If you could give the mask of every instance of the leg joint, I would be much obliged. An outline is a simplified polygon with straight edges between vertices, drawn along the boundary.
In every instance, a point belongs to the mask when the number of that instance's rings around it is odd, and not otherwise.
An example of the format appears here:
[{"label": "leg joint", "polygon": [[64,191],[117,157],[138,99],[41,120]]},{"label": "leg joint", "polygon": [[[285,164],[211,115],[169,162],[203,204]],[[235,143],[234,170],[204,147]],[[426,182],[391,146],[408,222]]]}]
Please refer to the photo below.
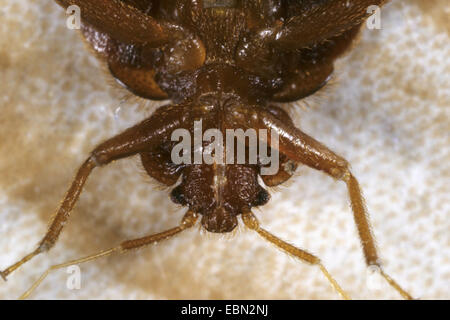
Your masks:
[{"label": "leg joint", "polygon": [[40,243],[37,248],[36,251],[37,254],[40,253],[46,252],[50,250],[54,245],[54,242],[50,242],[45,237]]},{"label": "leg joint", "polygon": [[346,161],[342,161],[342,162],[337,163],[337,166],[333,167],[329,170],[329,174],[334,178],[340,180],[346,181],[350,178],[351,174],[349,170],[349,166],[347,162]]},{"label": "leg joint", "polygon": [[242,215],[242,219],[246,227],[250,228],[249,229],[257,231],[259,228],[259,222],[255,216],[251,211],[247,212],[243,212]]}]

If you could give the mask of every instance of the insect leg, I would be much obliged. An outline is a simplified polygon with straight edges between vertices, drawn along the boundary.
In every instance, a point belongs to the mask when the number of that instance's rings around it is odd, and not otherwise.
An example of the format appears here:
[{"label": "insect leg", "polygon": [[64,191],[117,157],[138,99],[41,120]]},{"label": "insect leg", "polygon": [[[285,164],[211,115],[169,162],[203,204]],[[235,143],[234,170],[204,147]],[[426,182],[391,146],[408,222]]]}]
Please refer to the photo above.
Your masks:
[{"label": "insect leg", "polygon": [[56,241],[58,236],[69,217],[71,211],[76,202],[89,175],[96,165],[91,156],[79,169],[73,182],[59,208],[46,234],[43,239],[35,250],[24,257],[23,258],[6,269],[0,272],[1,277],[6,281],[7,276],[17,269],[22,265],[33,258],[35,256],[50,249]]},{"label": "insect leg", "polygon": [[122,242],[119,246],[110,249],[104,250],[89,256],[49,267],[39,278],[19,299],[27,299],[34,291],[52,271],[78,264],[90,261],[116,253],[123,253],[129,250],[134,249],[153,243],[168,239],[185,230],[195,225],[198,217],[196,213],[188,211],[184,216],[179,226],[162,232],[141,238]]},{"label": "insect leg", "polygon": [[169,41],[170,33],[166,25],[164,26],[150,16],[124,1],[116,0],[54,0],[66,10],[69,6],[75,5],[80,8],[80,14],[82,21],[86,22],[98,29],[106,33],[115,39],[124,43],[145,44],[155,47],[161,46]]},{"label": "insect leg", "polygon": [[104,142],[94,149],[90,156],[79,169],[73,181],[53,219],[47,232],[36,249],[11,266],[0,272],[1,277],[5,280],[8,275],[35,256],[50,249],[56,242],[63,228],[70,216],[71,212],[81,193],[84,185],[88,177],[94,168],[100,166],[108,164],[112,161],[131,156],[146,150],[150,149],[168,137],[174,129],[180,126],[186,120],[183,116],[184,106],[165,106],[160,108],[149,118],[139,124],[128,129],[122,133]]},{"label": "insect leg", "polygon": [[314,0],[302,1],[301,5],[293,9],[293,16],[283,25],[268,36],[267,40],[273,45],[280,48],[290,50],[308,47],[341,34],[363,23],[370,15],[368,11],[369,7],[374,6],[381,6],[388,1],[384,0],[361,0],[349,2],[348,0],[323,0],[319,2]]},{"label": "insect leg", "polygon": [[350,199],[355,222],[357,227],[363,250],[367,266],[376,266],[386,281],[406,299],[413,299],[411,295],[404,290],[388,275],[383,271],[376,247],[362,193],[357,180],[350,171],[348,162],[343,158],[333,152],[325,146],[292,125],[282,122],[267,111],[249,108],[245,108],[237,107],[240,109],[233,113],[235,121],[246,128],[263,129],[273,130],[277,132],[279,139],[279,153],[285,155],[293,161],[301,163],[317,170],[323,171],[332,177],[343,181],[346,183]]},{"label": "insect leg", "polygon": [[278,247],[287,253],[301,260],[310,264],[319,266],[320,269],[332,286],[344,299],[349,300],[349,297],[336,281],[330,274],[321,262],[319,258],[306,251],[296,247],[282,240],[259,226],[259,222],[253,213],[249,210],[242,213],[242,218],[244,223],[248,228],[257,232],[261,236],[265,239]]}]

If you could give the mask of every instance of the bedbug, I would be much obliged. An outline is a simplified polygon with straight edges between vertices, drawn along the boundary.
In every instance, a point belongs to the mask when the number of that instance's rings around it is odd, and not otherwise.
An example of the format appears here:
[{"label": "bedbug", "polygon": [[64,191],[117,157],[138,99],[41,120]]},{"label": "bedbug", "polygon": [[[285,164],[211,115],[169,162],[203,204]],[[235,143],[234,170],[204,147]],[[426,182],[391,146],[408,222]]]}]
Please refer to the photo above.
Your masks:
[{"label": "bedbug", "polygon": [[[106,54],[111,73],[135,94],[148,99],[171,98],[177,105],[159,110],[141,126],[150,123],[153,130],[160,123],[159,131],[169,132],[176,127],[172,122],[184,122],[174,116],[193,114],[193,118],[187,120],[190,124],[195,117],[206,117],[201,108],[196,111],[196,104],[228,108],[226,113],[236,117],[225,122],[244,128],[258,128],[266,126],[281,133],[281,152],[288,158],[281,161],[287,164],[301,162],[324,171],[336,178],[345,178],[350,188],[357,217],[364,217],[357,182],[347,170],[345,161],[314,140],[294,129],[288,116],[280,109],[270,106],[268,101],[280,102],[298,100],[313,93],[325,84],[332,70],[332,62],[349,47],[366,15],[367,2],[338,2],[338,8],[329,8],[332,2],[323,2],[323,8],[312,3],[270,2],[267,6],[252,2],[242,3],[236,1],[212,2],[170,2],[160,3],[144,1],[118,1],[90,3],[86,1],[59,1],[65,6],[76,3],[84,14],[83,33],[102,54]],[[167,153],[164,147],[155,154],[149,144],[142,150],[127,151],[112,157],[100,147],[82,167],[72,189],[77,189],[93,167],[138,152],[149,174],[164,183],[172,186],[182,173],[184,182],[171,192],[175,201],[190,207],[184,224],[162,235],[121,244],[120,249],[127,249],[146,240],[150,242],[190,226],[197,215],[202,215],[202,225],[210,232],[230,232],[237,224],[236,216],[242,214],[245,224],[273,242],[282,244],[258,227],[248,207],[264,204],[268,196],[256,183],[257,170],[249,167],[228,169],[231,175],[243,180],[243,185],[253,185],[249,199],[235,199],[232,195],[242,193],[241,189],[234,190],[225,201],[230,211],[224,210],[224,206],[216,206],[210,211],[202,206],[212,195],[197,202],[193,200],[199,193],[208,194],[207,190],[195,190],[199,183],[194,177],[209,174],[208,184],[213,185],[213,177],[207,166],[199,169],[175,167],[168,161],[155,164],[154,157],[166,159]],[[311,13],[315,26],[318,22],[313,15],[320,11],[320,17],[325,17],[324,12],[339,12],[339,8],[347,8],[351,14],[358,13],[356,19],[343,26],[332,26],[336,31],[314,39],[312,43],[297,44],[297,38],[308,38],[296,32],[301,30],[297,16]],[[28,257],[47,250],[54,244],[66,217],[65,213],[59,216],[37,250]],[[141,17],[147,26],[141,31],[138,26],[125,24],[118,29],[116,24],[108,25],[108,17],[114,16],[115,9],[122,16]],[[316,155],[328,155],[323,159],[304,155],[298,158],[293,150],[301,141],[308,141]],[[268,186],[278,184],[290,177],[290,172],[284,171],[274,177],[266,177],[264,181]],[[368,264],[377,264],[375,248],[366,239],[365,251]],[[75,201],[74,192],[70,192],[59,212],[69,212]],[[319,260],[305,252],[285,247],[314,264],[319,264]],[[362,238],[370,237],[368,223],[358,219]],[[28,258],[2,272],[5,277]],[[221,105],[222,100],[213,95],[227,95],[227,106]],[[148,35],[160,34],[159,38],[145,39]],[[263,11],[263,20],[253,12]],[[287,123],[292,132],[281,130]],[[302,71],[311,64],[314,71]],[[159,136],[155,141],[160,143],[166,139]],[[339,292],[344,295],[343,291],[332,281]],[[102,146],[112,151],[107,143]],[[289,70],[295,64],[299,69]],[[132,33],[137,37],[128,40]],[[313,28],[305,28],[309,34]],[[292,139],[298,142],[291,146]],[[173,114],[165,115],[171,109]],[[145,137],[152,137],[150,131]],[[193,76],[197,82],[193,85]]]}]

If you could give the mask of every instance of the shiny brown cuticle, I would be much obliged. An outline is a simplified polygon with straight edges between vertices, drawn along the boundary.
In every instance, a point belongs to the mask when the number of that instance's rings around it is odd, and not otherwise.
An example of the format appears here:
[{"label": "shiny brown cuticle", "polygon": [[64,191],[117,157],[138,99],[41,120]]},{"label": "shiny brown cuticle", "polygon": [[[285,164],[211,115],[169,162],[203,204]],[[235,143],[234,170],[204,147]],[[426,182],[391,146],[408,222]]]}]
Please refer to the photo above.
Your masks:
[{"label": "shiny brown cuticle", "polygon": [[[81,10],[83,36],[96,52],[99,58],[106,62],[113,77],[134,95],[151,100],[171,100],[170,104],[160,107],[147,119],[97,146],[80,168],[38,248],[0,274],[4,278],[34,256],[53,247],[67,221],[89,175],[97,167],[107,165],[113,161],[139,155],[147,174],[165,186],[172,187],[171,200],[188,208],[179,226],[147,237],[125,241],[117,246],[85,258],[52,267],[49,271],[75,263],[80,263],[117,252],[123,252],[167,239],[195,225],[198,219],[206,231],[218,233],[230,232],[237,227],[240,215],[245,226],[286,252],[303,261],[318,266],[334,288],[344,299],[349,297],[330,275],[317,257],[276,237],[261,227],[251,209],[269,202],[269,194],[258,181],[259,176],[267,187],[280,185],[290,179],[298,165],[305,165],[346,183],[367,265],[378,267],[383,277],[405,298],[410,299],[410,295],[382,270],[359,184],[350,171],[347,161],[313,138],[296,128],[288,113],[277,105],[283,102],[292,102],[312,95],[326,84],[332,74],[334,61],[351,47],[368,15],[367,8],[372,5],[384,5],[384,0],[329,0],[319,1],[269,0],[265,1],[249,0],[220,1],[168,0],[56,0],[63,8],[77,4]],[[175,129],[187,129],[193,136],[193,123],[202,119],[203,130],[249,129],[275,131],[279,137],[280,170],[272,176],[261,175],[262,164],[174,164],[170,154],[174,144],[170,137]],[[47,272],[22,297],[27,297],[45,277]]]}]

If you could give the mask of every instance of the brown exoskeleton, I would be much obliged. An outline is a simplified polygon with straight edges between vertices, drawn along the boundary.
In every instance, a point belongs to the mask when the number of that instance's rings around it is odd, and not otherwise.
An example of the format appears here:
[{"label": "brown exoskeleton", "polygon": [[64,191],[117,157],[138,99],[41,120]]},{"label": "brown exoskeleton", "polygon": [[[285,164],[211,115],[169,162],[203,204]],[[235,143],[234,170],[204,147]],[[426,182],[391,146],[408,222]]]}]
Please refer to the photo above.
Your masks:
[{"label": "brown exoskeleton", "polygon": [[[344,297],[348,297],[329,274],[318,258],[275,237],[260,227],[250,209],[268,202],[268,193],[257,183],[262,165],[238,164],[219,164],[175,165],[171,159],[171,134],[176,129],[183,128],[192,132],[194,121],[202,119],[204,131],[211,128],[228,129],[266,129],[279,133],[280,170],[273,176],[260,176],[268,187],[278,185],[290,179],[297,164],[303,164],[322,171],[347,184],[356,222],[362,242],[367,264],[378,266],[386,280],[406,298],[412,298],[388,276],[381,269],[358,183],[349,170],[346,161],[312,138],[295,128],[289,116],[273,103],[296,101],[312,94],[326,84],[333,69],[333,61],[350,47],[367,15],[367,7],[374,4],[381,5],[386,1],[205,1],[159,1],[127,0],[85,1],[56,1],[64,7],[74,4],[80,6],[83,22],[82,30],[86,39],[108,64],[112,75],[135,95],[152,100],[171,99],[174,103],[160,108],[148,119],[98,146],[80,168],[49,229],[37,249],[1,273],[4,278],[35,255],[48,250],[54,245],[80,194],[87,177],[93,169],[119,159],[139,154],[148,174],[165,185],[172,186],[182,177],[182,181],[171,193],[173,201],[189,208],[179,227],[140,239],[127,241],[116,247],[77,261],[82,262],[117,252],[122,252],[168,238],[194,225],[200,214],[202,227],[211,232],[230,232],[236,227],[239,214],[245,225],[282,249],[304,261],[318,265],[333,286]],[[47,271],[32,288],[33,289],[45,278]],[[67,265],[52,266],[51,270]]]}]

